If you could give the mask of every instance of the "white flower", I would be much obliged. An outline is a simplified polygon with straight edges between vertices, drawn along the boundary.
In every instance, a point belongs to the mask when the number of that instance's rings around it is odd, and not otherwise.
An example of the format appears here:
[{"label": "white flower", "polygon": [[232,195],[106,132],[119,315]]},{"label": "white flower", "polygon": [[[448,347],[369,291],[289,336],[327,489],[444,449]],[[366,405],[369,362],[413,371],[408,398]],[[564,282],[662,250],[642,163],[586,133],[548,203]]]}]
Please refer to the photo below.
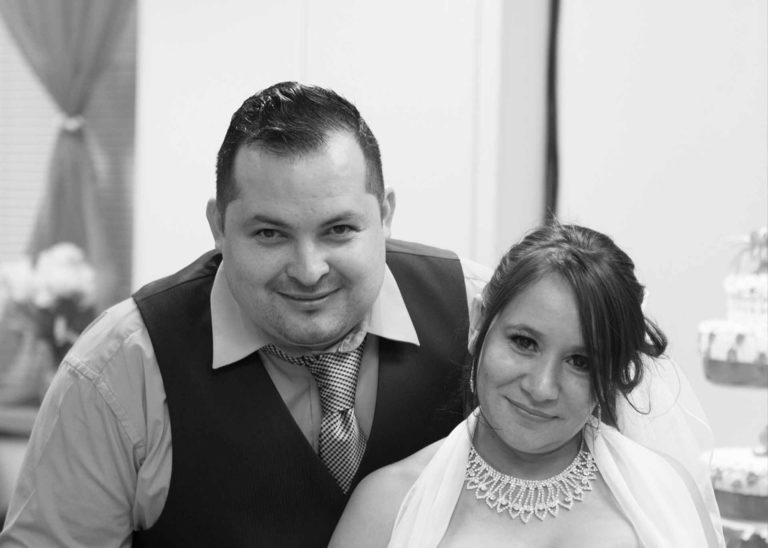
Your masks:
[{"label": "white flower", "polygon": [[48,343],[54,353],[56,361],[60,361],[83,329],[95,317],[95,271],[86,261],[83,252],[76,246],[70,243],[62,243],[53,246],[39,254],[35,265],[29,258],[0,265],[0,322],[17,331],[32,331],[36,337]]},{"label": "white flower", "polygon": [[60,243],[40,253],[35,270],[37,290],[34,300],[35,305],[41,308],[50,308],[58,301],[62,299],[70,299],[75,300],[85,307],[94,303],[95,272],[86,261],[83,253],[78,247],[70,243]]},{"label": "white flower", "polygon": [[33,299],[36,292],[36,281],[31,262],[27,257],[13,262],[0,264],[0,300],[4,300],[8,299],[20,303],[29,302]]},{"label": "white flower", "polygon": [[0,265],[0,301],[8,300],[21,304],[30,304],[39,309],[50,310],[54,308],[63,300],[72,300],[82,307],[91,307],[95,302],[95,271],[86,261],[83,252],[72,243],[59,243],[40,253],[37,263],[33,266],[29,257]]}]

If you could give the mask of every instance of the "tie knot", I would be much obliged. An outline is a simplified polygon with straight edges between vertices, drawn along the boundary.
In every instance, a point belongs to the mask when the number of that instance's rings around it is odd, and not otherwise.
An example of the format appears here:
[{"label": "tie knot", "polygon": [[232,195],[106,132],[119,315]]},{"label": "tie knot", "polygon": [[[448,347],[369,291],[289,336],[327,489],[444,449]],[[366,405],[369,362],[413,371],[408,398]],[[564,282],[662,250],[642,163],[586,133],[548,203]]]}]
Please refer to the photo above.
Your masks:
[{"label": "tie knot", "polygon": [[364,344],[360,344],[356,349],[348,352],[333,352],[310,355],[290,356],[274,345],[267,345],[261,349],[290,363],[307,367],[312,374],[317,384],[321,399],[321,405],[324,413],[354,408],[355,395],[359,368],[363,354]]},{"label": "tie knot", "polygon": [[348,352],[334,352],[314,355],[290,356],[274,345],[268,345],[260,349],[288,362],[307,367],[313,375],[319,389],[322,411],[322,419],[319,437],[319,456],[339,485],[344,493],[348,492],[364,454],[367,441],[354,413],[354,405],[358,372],[362,357],[365,338],[355,350]]}]

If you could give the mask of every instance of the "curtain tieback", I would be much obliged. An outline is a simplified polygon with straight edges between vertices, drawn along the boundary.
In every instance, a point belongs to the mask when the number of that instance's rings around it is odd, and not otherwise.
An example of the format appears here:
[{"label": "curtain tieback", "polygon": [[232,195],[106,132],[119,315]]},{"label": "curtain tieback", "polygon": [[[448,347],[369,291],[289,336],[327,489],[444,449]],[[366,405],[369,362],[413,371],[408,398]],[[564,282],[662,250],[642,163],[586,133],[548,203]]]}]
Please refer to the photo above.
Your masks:
[{"label": "curtain tieback", "polygon": [[75,132],[79,130],[83,127],[85,122],[84,118],[80,115],[73,116],[66,116],[63,118],[61,126],[64,131],[71,132]]}]

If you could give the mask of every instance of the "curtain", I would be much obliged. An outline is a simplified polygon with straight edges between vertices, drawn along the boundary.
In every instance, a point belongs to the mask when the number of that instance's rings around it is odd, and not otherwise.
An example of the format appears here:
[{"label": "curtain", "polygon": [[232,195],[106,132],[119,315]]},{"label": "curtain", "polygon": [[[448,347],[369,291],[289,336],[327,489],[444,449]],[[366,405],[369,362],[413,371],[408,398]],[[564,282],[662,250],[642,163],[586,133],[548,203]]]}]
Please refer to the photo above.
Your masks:
[{"label": "curtain", "polygon": [[28,247],[31,256],[36,257],[39,252],[58,242],[70,241],[82,249],[99,274],[99,293],[103,296],[108,293],[114,274],[111,248],[99,198],[99,187],[107,182],[99,181],[87,137],[87,123],[84,116],[94,86],[109,60],[119,33],[123,30],[135,0],[0,0],[0,12],[20,50],[62,113],[62,121],[50,161],[48,182]]}]

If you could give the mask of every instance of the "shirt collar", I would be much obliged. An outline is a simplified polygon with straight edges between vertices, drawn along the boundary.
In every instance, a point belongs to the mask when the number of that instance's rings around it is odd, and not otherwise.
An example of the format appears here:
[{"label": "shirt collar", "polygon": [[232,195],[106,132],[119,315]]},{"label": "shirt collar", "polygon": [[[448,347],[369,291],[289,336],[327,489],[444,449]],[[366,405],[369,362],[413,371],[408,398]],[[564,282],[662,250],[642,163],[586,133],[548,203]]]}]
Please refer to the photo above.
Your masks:
[{"label": "shirt collar", "polygon": [[[264,332],[247,319],[231,292],[223,272],[225,265],[223,261],[215,275],[210,300],[213,341],[213,356],[212,367],[216,369],[238,361],[264,346],[273,342]],[[418,337],[396,281],[389,268],[385,265],[385,273],[381,289],[367,317],[362,323],[366,332],[378,336],[419,346]]]}]

